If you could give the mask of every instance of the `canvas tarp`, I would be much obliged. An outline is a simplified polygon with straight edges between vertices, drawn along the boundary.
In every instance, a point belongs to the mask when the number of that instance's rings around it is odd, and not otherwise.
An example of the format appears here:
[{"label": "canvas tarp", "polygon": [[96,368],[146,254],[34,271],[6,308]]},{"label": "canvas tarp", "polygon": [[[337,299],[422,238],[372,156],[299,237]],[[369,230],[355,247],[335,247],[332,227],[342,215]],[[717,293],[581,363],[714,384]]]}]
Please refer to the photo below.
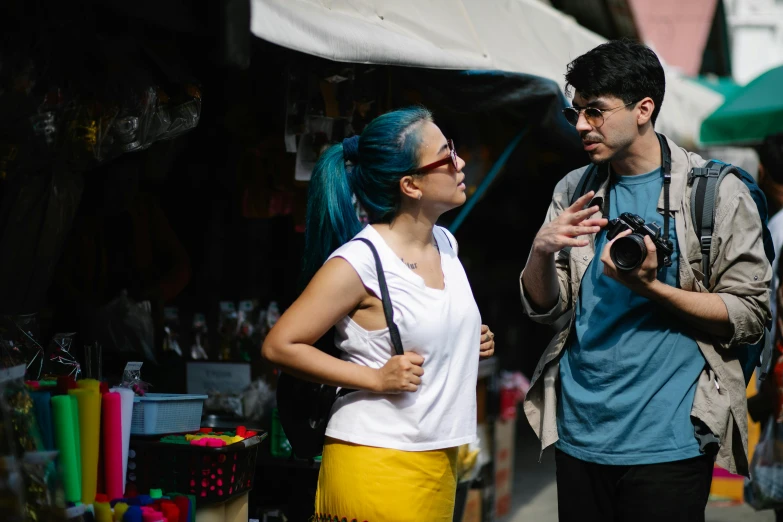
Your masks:
[{"label": "canvas tarp", "polygon": [[[344,0],[252,0],[251,30],[255,36],[290,49],[340,62],[384,64],[439,69],[481,69],[523,73],[553,80],[562,88],[566,66],[571,60],[606,40],[577,24],[573,19],[537,0]],[[684,77],[674,69],[667,67],[667,93],[657,127],[684,146],[692,148],[697,142],[701,122],[724,101],[721,95]]]}]

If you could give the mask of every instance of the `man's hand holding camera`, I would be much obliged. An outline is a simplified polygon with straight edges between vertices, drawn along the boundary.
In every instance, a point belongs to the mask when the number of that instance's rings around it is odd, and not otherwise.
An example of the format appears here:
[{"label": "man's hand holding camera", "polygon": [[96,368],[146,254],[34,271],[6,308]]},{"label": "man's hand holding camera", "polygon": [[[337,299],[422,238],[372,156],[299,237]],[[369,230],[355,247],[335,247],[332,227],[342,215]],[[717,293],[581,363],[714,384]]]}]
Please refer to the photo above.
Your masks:
[{"label": "man's hand holding camera", "polygon": [[657,274],[659,265],[656,245],[649,236],[643,236],[645,245],[647,250],[647,255],[640,265],[629,271],[619,270],[612,259],[610,254],[610,250],[613,244],[620,239],[629,236],[633,231],[629,229],[620,233],[613,239],[606,244],[600,258],[603,263],[604,267],[603,271],[605,275],[621,283],[630,289],[643,296],[648,297],[652,294],[653,286],[658,283]]},{"label": "man's hand holding camera", "polygon": [[667,284],[657,279],[659,267],[672,265],[671,258],[674,248],[671,242],[655,223],[646,223],[638,216],[624,212],[619,218],[608,221],[607,236],[609,241],[605,246],[600,257],[605,275],[619,282],[641,296],[656,302],[683,318],[701,330],[716,336],[730,338],[733,331],[726,306],[718,294],[687,291]]},{"label": "man's hand holding camera", "polygon": [[609,241],[600,256],[604,266],[604,274],[618,281],[637,293],[650,298],[656,284],[658,268],[662,265],[671,266],[670,257],[673,253],[673,246],[656,223],[647,223],[639,216],[627,212],[608,222],[606,236]]}]

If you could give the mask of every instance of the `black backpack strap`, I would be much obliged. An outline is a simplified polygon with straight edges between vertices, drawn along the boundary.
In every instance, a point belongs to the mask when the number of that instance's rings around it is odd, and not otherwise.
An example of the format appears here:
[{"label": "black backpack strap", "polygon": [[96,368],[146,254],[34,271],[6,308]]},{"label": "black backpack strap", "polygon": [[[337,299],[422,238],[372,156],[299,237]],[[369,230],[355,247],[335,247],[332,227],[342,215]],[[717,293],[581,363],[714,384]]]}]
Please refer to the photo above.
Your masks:
[{"label": "black backpack strap", "polygon": [[[576,187],[574,192],[571,196],[569,206],[574,204],[578,199],[591,190],[597,192],[601,185],[608,175],[608,167],[602,169],[595,164],[591,163],[584,171]],[[599,202],[594,200],[588,203],[585,208],[596,204],[600,205],[602,213],[606,217],[609,211],[609,191],[607,191],[604,200]],[[561,252],[570,252],[571,246],[563,248]]]},{"label": "black backpack strap", "polygon": [[[591,163],[585,170],[576,187],[574,192],[571,196],[569,205],[573,205],[578,199],[588,192],[592,191],[597,193],[601,186],[609,175],[609,169],[608,164],[599,166]],[[585,208],[596,205],[600,206],[600,210],[604,217],[608,217],[610,209],[610,190],[607,190],[603,198],[595,198],[586,205]],[[562,250],[566,252],[570,251],[571,247],[567,247]]]},{"label": "black backpack strap", "polygon": [[452,250],[454,250],[454,247],[451,241],[448,233],[444,232],[444,234],[443,234],[446,238],[448,243]]},{"label": "black backpack strap", "polygon": [[373,243],[365,238],[355,238],[354,240],[364,242],[370,249],[374,257],[379,285],[381,292],[381,297],[383,305],[384,313],[396,355],[403,355],[404,353],[402,344],[398,328],[394,320],[393,308],[388,289],[382,264],[378,253]]},{"label": "black backpack strap", "polygon": [[572,205],[582,196],[588,191],[586,187],[590,185],[590,180],[595,176],[595,172],[597,169],[596,165],[591,163],[584,172],[582,176],[577,184],[575,191],[572,195],[570,201],[570,205]]},{"label": "black backpack strap", "polygon": [[710,255],[714,223],[714,215],[718,184],[726,172],[721,177],[723,166],[714,161],[709,161],[703,168],[693,168],[689,178],[689,184],[693,185],[691,196],[691,216],[695,231],[699,238],[702,257],[702,272],[704,277],[703,282],[706,288],[709,288],[710,272]]},{"label": "black backpack strap", "polygon": [[[440,254],[440,248],[437,241],[436,234],[435,230],[439,228],[443,230],[440,231],[447,241],[452,250],[456,251],[452,242],[450,238],[451,232],[449,232],[447,228],[436,226],[433,230],[433,238],[435,242],[435,246]],[[456,237],[455,240],[456,242]]]},{"label": "black backpack strap", "polygon": [[[577,185],[574,193],[572,194],[569,205],[573,205],[578,199],[591,190],[597,192],[608,175],[608,168],[602,168],[595,164],[591,163],[584,172]],[[601,203],[602,211],[605,215],[608,213],[608,193],[605,201]]]}]

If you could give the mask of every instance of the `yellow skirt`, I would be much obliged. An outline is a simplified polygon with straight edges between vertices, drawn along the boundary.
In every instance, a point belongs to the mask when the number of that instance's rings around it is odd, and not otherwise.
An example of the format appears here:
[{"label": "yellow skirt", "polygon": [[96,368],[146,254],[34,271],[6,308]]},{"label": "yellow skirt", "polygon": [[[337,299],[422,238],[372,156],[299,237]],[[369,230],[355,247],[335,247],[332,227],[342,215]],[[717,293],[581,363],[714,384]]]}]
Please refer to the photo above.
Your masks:
[{"label": "yellow skirt", "polygon": [[457,448],[420,452],[404,451],[358,445],[327,438],[323,454],[316,495],[315,522],[452,522],[457,482]]}]

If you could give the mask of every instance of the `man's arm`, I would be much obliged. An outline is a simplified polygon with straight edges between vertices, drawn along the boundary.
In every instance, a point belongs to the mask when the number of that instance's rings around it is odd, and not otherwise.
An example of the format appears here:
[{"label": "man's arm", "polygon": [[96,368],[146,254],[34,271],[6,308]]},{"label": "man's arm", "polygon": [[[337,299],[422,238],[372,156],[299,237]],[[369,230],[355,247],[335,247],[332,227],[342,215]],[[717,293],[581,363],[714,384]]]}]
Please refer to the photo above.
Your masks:
[{"label": "man's arm", "polygon": [[[771,277],[771,268],[764,252],[761,231],[761,224],[755,204],[744,186],[732,186],[734,178],[728,178],[721,186],[721,193],[728,202],[719,205],[713,242],[719,249],[711,269],[715,282],[710,292],[691,292],[667,285],[656,278],[658,267],[655,246],[648,236],[644,238],[649,254],[640,267],[631,272],[619,272],[608,255],[613,241],[606,245],[601,257],[604,267],[604,274],[622,283],[639,294],[661,304],[699,330],[716,338],[726,347],[734,345],[753,344],[761,338],[770,313],[768,288]],[[614,240],[631,232],[627,231]]]},{"label": "man's arm", "polygon": [[592,198],[594,194],[591,190],[568,208],[556,207],[556,200],[551,206],[547,220],[535,237],[527,264],[522,274],[521,285],[523,300],[528,302],[533,312],[543,314],[556,307],[561,290],[555,259],[555,254],[568,247],[583,247],[589,245],[589,239],[584,236],[597,233],[608,221],[603,218],[590,219],[600,209],[596,206],[580,211]]},{"label": "man's arm", "polygon": [[711,293],[700,293],[683,290],[666,284],[656,279],[648,288],[646,292],[639,292],[644,296],[651,300],[662,304],[665,308],[684,319],[688,323],[705,333],[709,333],[720,339],[730,339],[733,331],[726,305],[719,295]]},{"label": "man's arm", "polygon": [[535,310],[542,313],[555,307],[560,293],[554,254],[549,254],[538,252],[534,248],[531,253],[522,275],[522,290]]},{"label": "man's arm", "polygon": [[760,340],[771,317],[770,306],[770,284],[772,277],[772,269],[765,252],[762,236],[762,226],[757,207],[745,185],[736,176],[728,176],[720,185],[713,243],[719,245],[717,254],[711,269],[714,282],[711,292],[722,299],[727,309],[733,335],[725,346],[754,344]]}]

